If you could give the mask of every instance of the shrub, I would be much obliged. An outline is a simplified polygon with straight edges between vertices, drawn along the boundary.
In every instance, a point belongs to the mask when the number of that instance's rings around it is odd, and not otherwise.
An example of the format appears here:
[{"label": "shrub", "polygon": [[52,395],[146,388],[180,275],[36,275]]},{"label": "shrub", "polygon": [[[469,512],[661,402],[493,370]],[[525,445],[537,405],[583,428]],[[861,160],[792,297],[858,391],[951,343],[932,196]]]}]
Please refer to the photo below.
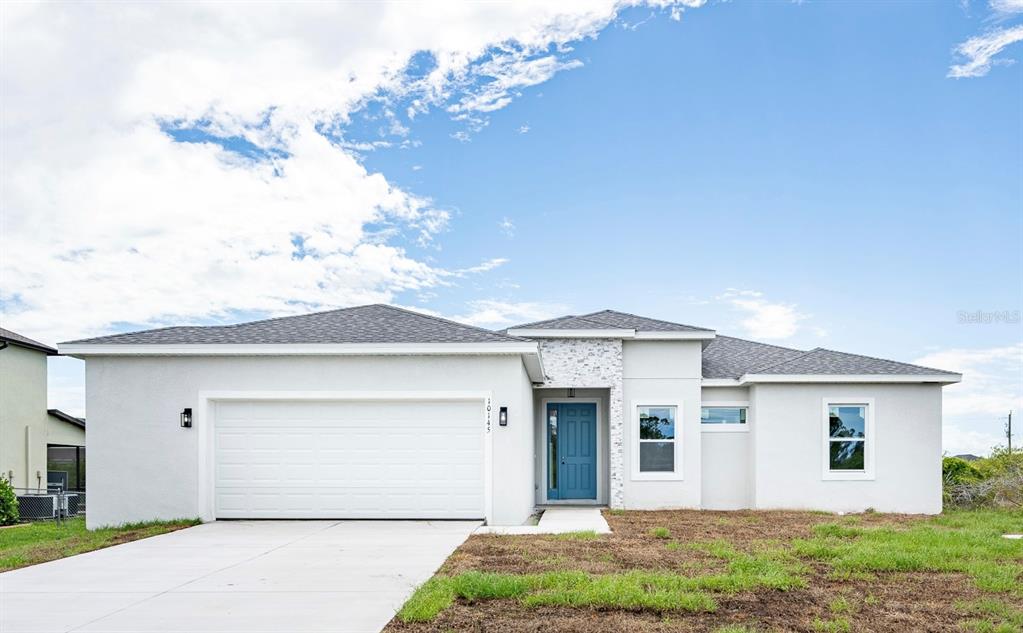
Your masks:
[{"label": "shrub", "polygon": [[943,463],[944,489],[943,494],[945,505],[950,507],[971,508],[1023,508],[1023,452],[1009,452],[1005,447],[996,447],[990,457],[968,463],[956,458],[944,458]]},{"label": "shrub", "polygon": [[0,525],[8,525],[16,523],[20,517],[17,497],[10,482],[0,476]]}]

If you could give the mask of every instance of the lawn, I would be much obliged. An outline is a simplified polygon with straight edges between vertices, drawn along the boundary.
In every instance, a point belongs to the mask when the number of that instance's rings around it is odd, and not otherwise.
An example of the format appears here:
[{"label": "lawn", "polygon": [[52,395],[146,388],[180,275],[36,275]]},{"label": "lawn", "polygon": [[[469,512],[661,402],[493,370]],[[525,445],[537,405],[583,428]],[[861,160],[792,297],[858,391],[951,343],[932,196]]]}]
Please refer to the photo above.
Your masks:
[{"label": "lawn", "polygon": [[702,512],[698,511],[604,512],[614,533],[549,536],[473,536],[452,555],[433,578],[417,590],[385,630],[389,633],[460,631],[710,631],[720,633],[763,631],[843,632],[904,630],[998,632],[1023,631],[1023,541],[1001,538],[1002,533],[1023,533],[1023,513],[987,511],[957,512],[931,517],[871,513],[841,516],[804,512]]},{"label": "lawn", "polygon": [[115,528],[108,528],[92,531],[86,530],[84,518],[74,518],[61,523],[42,522],[0,529],[0,572],[45,562],[169,532],[196,525],[199,520],[182,520],[133,524]]}]

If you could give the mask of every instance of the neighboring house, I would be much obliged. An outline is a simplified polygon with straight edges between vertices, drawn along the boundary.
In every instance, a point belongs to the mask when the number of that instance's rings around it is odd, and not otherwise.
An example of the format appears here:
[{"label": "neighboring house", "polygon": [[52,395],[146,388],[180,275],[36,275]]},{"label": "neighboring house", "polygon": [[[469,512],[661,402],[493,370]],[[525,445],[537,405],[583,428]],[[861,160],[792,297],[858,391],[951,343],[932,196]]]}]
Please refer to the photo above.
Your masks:
[{"label": "neighboring house", "polygon": [[953,456],[954,457],[969,462],[976,461],[982,459],[982,458],[973,454],[961,454]]},{"label": "neighboring house", "polygon": [[61,484],[65,490],[85,491],[86,487],[85,448],[85,419],[72,416],[57,409],[48,409],[47,441],[47,461],[48,481],[52,484]]},{"label": "neighboring house", "polygon": [[69,453],[74,455],[75,479],[82,487],[73,489],[84,490],[84,452],[85,440],[84,421],[55,410],[47,410],[47,358],[57,354],[56,349],[0,327],[0,476],[10,480],[16,488],[37,491],[46,491],[50,466],[58,466],[58,470],[67,471]]},{"label": "neighboring house", "polygon": [[368,306],[226,326],[168,328],[61,343],[60,352],[85,359],[90,452],[90,527],[154,518],[484,518],[492,524],[521,524],[541,504],[607,504],[614,508],[774,508],[935,513],[941,510],[941,386],[961,380],[956,373],[823,349],[804,351],[716,335],[712,330],[609,311],[532,323],[498,333],[385,305]]}]

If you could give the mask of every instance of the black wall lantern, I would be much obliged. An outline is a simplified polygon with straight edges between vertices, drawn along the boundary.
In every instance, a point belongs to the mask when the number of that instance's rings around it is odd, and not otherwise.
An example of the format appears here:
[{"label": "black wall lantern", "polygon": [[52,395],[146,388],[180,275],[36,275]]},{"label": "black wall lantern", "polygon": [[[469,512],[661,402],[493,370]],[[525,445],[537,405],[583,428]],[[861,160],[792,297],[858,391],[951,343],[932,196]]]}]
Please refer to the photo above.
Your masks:
[{"label": "black wall lantern", "polygon": [[192,408],[184,408],[180,415],[180,426],[183,428],[192,428]]},{"label": "black wall lantern", "polygon": [[508,407],[503,406],[499,408],[499,426],[508,426]]}]

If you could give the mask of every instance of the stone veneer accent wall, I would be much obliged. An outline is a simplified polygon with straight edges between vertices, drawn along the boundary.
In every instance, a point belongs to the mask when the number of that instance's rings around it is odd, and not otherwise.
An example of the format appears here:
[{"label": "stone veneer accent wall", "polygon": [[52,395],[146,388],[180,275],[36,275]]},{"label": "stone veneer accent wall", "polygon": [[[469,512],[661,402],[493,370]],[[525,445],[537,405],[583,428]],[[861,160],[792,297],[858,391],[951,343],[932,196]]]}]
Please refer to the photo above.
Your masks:
[{"label": "stone veneer accent wall", "polygon": [[623,345],[621,339],[538,339],[547,379],[543,386],[553,388],[609,388],[609,414],[608,427],[609,449],[609,503],[611,508],[624,508],[624,464],[623,373]]}]

